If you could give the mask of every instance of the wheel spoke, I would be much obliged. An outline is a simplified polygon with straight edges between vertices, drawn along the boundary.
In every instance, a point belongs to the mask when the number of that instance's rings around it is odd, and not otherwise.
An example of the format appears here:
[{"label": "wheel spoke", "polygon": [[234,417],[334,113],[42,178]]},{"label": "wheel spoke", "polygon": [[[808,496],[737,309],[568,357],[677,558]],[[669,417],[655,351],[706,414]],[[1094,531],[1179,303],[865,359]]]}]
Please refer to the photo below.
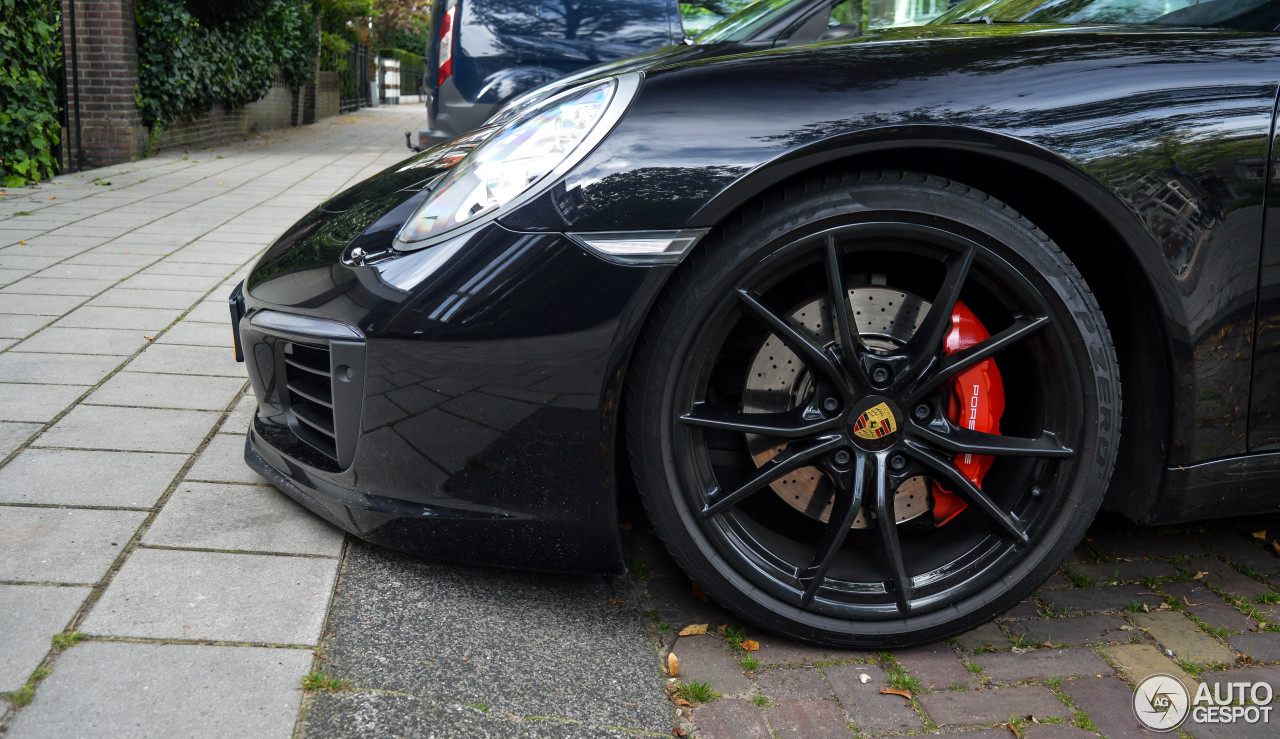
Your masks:
[{"label": "wheel spoke", "polygon": [[832,358],[810,338],[793,327],[786,321],[768,309],[745,290],[737,289],[736,293],[749,311],[769,326],[780,341],[798,355],[811,371],[822,374],[834,381],[843,385],[841,373]]},{"label": "wheel spoke", "polygon": [[918,375],[929,366],[940,351],[944,338],[951,327],[952,315],[976,253],[974,246],[969,246],[963,253],[948,260],[946,266],[946,274],[928,312],[915,333],[903,348],[903,352],[909,357],[908,371],[904,375],[903,380]]},{"label": "wheel spoke", "polygon": [[970,503],[978,508],[999,527],[1002,532],[1019,543],[1028,544],[1028,537],[1012,516],[1002,510],[979,488],[955,467],[951,460],[943,457],[914,441],[906,440],[905,448],[912,457],[936,471],[948,488],[956,491]]},{"label": "wheel spoke", "polygon": [[913,387],[904,402],[910,404],[939,387],[954,376],[978,364],[1004,349],[1026,338],[1039,330],[1050,322],[1049,317],[1044,315],[1031,318],[1019,315],[1011,326],[985,340],[944,358],[936,370],[930,373]]},{"label": "wheel spoke", "polygon": [[844,283],[841,256],[833,236],[828,235],[826,239],[825,259],[829,291],[828,299],[830,310],[834,318],[838,342],[842,350],[844,366],[852,373],[859,385],[866,388],[868,384],[861,358],[864,348],[856,324],[851,316],[848,296]]},{"label": "wheel spoke", "polygon": [[811,564],[800,572],[797,578],[802,589],[801,606],[807,606],[815,597],[823,582],[826,574],[843,544],[861,508],[865,484],[867,460],[865,455],[857,454],[851,472],[832,476],[836,489],[835,498],[828,522],[816,546]]},{"label": "wheel spoke", "polygon": [[702,511],[703,517],[710,517],[721,512],[771,484],[777,478],[809,464],[814,460],[844,443],[840,437],[828,437],[801,449],[788,448],[761,467],[757,474],[748,481],[731,492],[712,491],[707,496],[708,500]]},{"label": "wheel spoke", "polygon": [[892,592],[900,615],[905,616],[910,614],[912,591],[911,579],[907,573],[900,542],[898,538],[893,491],[888,489],[888,484],[885,452],[875,455],[874,483],[876,518],[882,549],[882,553],[889,572],[889,579],[886,583],[886,588]]},{"label": "wheel spoke", "polygon": [[1075,455],[1074,450],[1062,445],[1055,437],[1046,434],[1036,438],[1019,437],[973,431],[947,422],[945,432],[938,425],[916,426],[910,432],[922,441],[954,454],[1050,458],[1069,458]]},{"label": "wheel spoke", "polygon": [[696,402],[689,413],[679,417],[682,422],[692,426],[761,435],[782,439],[794,439],[811,437],[840,423],[840,418],[806,418],[803,409],[769,413],[744,413],[733,411],[722,411],[711,409],[701,402]]}]

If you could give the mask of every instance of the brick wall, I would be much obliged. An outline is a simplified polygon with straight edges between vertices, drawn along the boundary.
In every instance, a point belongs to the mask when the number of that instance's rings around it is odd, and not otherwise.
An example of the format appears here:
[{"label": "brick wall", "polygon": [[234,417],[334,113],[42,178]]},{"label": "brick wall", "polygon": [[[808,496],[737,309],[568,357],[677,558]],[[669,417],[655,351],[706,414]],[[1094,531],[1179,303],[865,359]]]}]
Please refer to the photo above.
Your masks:
[{"label": "brick wall", "polygon": [[71,7],[74,2],[81,135],[86,167],[99,166],[131,159],[143,150],[147,132],[133,98],[138,76],[137,47],[133,0],[62,0],[64,47],[68,83],[67,126],[66,137],[69,144],[65,149],[73,161],[75,151],[76,87],[72,85]]},{"label": "brick wall", "polygon": [[281,72],[276,68],[273,86],[264,98],[237,109],[219,106],[189,120],[175,123],[165,130],[158,144],[159,148],[201,146],[234,137],[247,135],[262,131],[287,127],[293,124],[295,112],[295,97]]}]

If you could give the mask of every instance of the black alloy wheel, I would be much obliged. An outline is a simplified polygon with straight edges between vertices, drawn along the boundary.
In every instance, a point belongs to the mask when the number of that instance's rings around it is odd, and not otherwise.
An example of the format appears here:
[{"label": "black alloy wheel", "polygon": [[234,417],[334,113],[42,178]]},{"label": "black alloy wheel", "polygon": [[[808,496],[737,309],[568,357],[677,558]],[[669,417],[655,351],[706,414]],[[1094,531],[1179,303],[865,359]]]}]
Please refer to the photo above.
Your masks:
[{"label": "black alloy wheel", "polygon": [[[835,646],[884,647],[935,641],[979,626],[1027,596],[1052,573],[1082,536],[1102,500],[1119,442],[1120,396],[1114,348],[1097,302],[1072,263],[1044,233],[1007,206],[966,186],[918,173],[864,172],[797,185],[762,200],[755,211],[726,224],[681,265],[645,327],[628,382],[628,444],[642,497],[659,535],[688,575],[723,606],[775,633]],[[958,421],[956,377],[992,359],[1006,404],[996,433],[975,432]],[[944,348],[957,311],[970,310],[990,336],[958,350]],[[960,514],[939,523],[931,514],[942,488],[968,505]],[[990,457],[990,467],[976,484],[957,461]]]}]

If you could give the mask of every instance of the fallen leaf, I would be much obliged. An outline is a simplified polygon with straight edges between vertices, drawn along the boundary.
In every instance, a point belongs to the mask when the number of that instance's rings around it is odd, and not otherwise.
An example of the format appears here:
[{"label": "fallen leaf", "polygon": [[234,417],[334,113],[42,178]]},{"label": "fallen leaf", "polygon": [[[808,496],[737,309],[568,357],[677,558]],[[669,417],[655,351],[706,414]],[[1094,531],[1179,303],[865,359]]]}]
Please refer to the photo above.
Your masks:
[{"label": "fallen leaf", "polygon": [[632,529],[632,524],[624,522],[619,524],[619,528],[622,530],[628,531]]},{"label": "fallen leaf", "polygon": [[871,678],[870,674],[864,673],[859,674],[859,681],[863,684],[870,682]]},{"label": "fallen leaf", "polygon": [[692,707],[692,703],[683,698],[676,698],[676,703],[681,706]]},{"label": "fallen leaf", "polygon": [[1017,654],[1022,654],[1033,650],[1029,649],[1031,648],[1019,647],[1016,646],[1011,648],[1011,652]]},{"label": "fallen leaf", "polygon": [[721,624],[716,630],[718,634],[723,635],[726,633],[727,628],[727,624]]},{"label": "fallen leaf", "polygon": [[678,727],[673,728],[671,734],[675,737],[688,737],[687,733],[681,728],[677,726]]},{"label": "fallen leaf", "polygon": [[668,668],[667,672],[669,676],[674,677],[678,676],[680,671],[680,661],[674,652],[668,654],[667,662]]},{"label": "fallen leaf", "polygon": [[24,240],[23,241],[19,241],[19,244],[22,245],[27,245],[28,242]]},{"label": "fallen leaf", "polygon": [[621,604],[625,602],[624,600],[618,599],[609,599],[608,602],[610,604]]},{"label": "fallen leaf", "polygon": [[1252,532],[1252,537],[1259,540],[1266,540],[1266,530],[1262,530],[1258,531]]},{"label": "fallen leaf", "polygon": [[1280,541],[1272,540],[1271,545],[1274,551],[1280,556]]},{"label": "fallen leaf", "polygon": [[1120,631],[1121,630],[1128,631],[1133,629],[1133,627],[1128,625],[1123,625],[1118,627]]},{"label": "fallen leaf", "polygon": [[56,195],[50,195],[52,196],[48,196],[47,200],[48,199],[53,200],[51,199],[56,199]]},{"label": "fallen leaf", "polygon": [[747,652],[757,651],[761,648],[758,642],[754,640],[743,640],[740,645],[743,650]]},{"label": "fallen leaf", "polygon": [[1166,603],[1162,602],[1157,608],[1157,610],[1168,610],[1171,608],[1168,603]]},{"label": "fallen leaf", "polygon": [[1148,605],[1144,604],[1142,604],[1142,610],[1149,613],[1150,609]]},{"label": "fallen leaf", "polygon": [[1207,571],[1202,571],[1196,573],[1193,577],[1193,579],[1198,580],[1202,579],[1209,574]]},{"label": "fallen leaf", "polygon": [[709,603],[709,598],[699,587],[695,582],[691,586],[691,595],[702,602]]},{"label": "fallen leaf", "polygon": [[1041,642],[1041,646],[1052,648],[1054,647],[1054,644],[1050,641],[1046,641],[1042,643]]},{"label": "fallen leaf", "polygon": [[679,636],[684,637],[696,635],[703,635],[707,633],[708,624],[692,624],[687,626],[678,633]]},{"label": "fallen leaf", "polygon": [[143,337],[149,341],[154,340],[151,336],[145,335]]},{"label": "fallen leaf", "polygon": [[897,695],[905,698],[910,701],[913,697],[911,691],[900,689],[889,687],[880,687],[880,694],[888,694]]}]

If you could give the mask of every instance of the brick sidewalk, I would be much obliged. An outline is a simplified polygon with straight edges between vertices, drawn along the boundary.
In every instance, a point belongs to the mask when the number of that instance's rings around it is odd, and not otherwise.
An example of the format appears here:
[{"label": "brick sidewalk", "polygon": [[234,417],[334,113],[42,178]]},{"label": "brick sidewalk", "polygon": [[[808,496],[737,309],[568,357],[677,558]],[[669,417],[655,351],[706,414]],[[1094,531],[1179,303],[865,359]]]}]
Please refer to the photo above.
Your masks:
[{"label": "brick sidewalk", "polygon": [[[636,560],[646,562],[650,628],[679,659],[681,679],[668,681],[687,731],[707,739],[761,737],[841,737],[939,733],[981,739],[987,737],[1148,737],[1132,714],[1133,685],[1154,672],[1177,676],[1193,691],[1197,682],[1265,681],[1280,698],[1280,593],[1280,560],[1270,548],[1280,535],[1280,516],[1271,516],[1180,527],[1174,531],[1144,529],[1106,518],[1095,524],[1074,558],[1035,595],[995,621],[945,643],[879,653],[811,648],[747,629],[728,613],[691,595],[691,586],[651,536],[634,542]],[[1275,737],[1275,717],[1271,726],[1183,724],[1182,734],[1197,737]],[[687,686],[704,683],[721,697],[710,701],[690,700],[699,692]],[[683,626],[709,623],[711,634],[674,637]],[[746,652],[732,645],[742,636],[759,642],[759,651]],[[880,691],[895,687],[910,692],[910,698]],[[727,637],[714,631],[727,623]]]},{"label": "brick sidewalk", "polygon": [[0,693],[9,693],[0,722],[7,736],[287,736],[293,732],[303,694],[298,688],[320,640],[343,545],[342,534],[265,485],[241,460],[253,406],[242,365],[232,361],[227,296],[263,247],[287,226],[330,195],[407,156],[401,132],[420,123],[420,106],[362,112],[207,150],[167,152],[144,161],[60,177],[38,189],[10,189],[0,195],[0,625]]}]

